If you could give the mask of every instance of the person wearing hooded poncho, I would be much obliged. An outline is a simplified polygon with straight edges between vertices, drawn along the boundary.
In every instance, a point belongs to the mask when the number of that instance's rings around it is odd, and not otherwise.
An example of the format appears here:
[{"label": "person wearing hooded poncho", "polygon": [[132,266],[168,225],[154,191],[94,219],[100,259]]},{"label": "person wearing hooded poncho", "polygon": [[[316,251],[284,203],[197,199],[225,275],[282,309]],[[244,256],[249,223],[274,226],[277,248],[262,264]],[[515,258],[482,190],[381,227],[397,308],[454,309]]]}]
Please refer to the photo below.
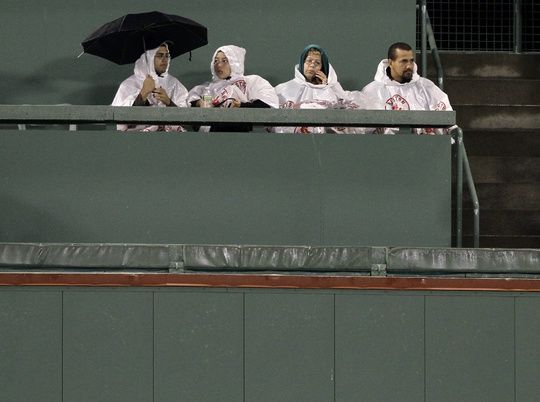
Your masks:
[{"label": "person wearing hooded poncho", "polygon": [[[275,87],[278,95],[281,108],[309,109],[357,109],[363,106],[362,94],[358,91],[345,91],[338,81],[337,75],[329,61],[327,52],[317,44],[311,44],[304,48],[301,54],[299,63],[294,67],[295,78]],[[358,128],[330,127],[305,127],[276,127],[274,131],[279,132],[312,133],[323,133],[327,131],[338,133],[360,133],[364,129]]]},{"label": "person wearing hooded poncho", "polygon": [[[170,62],[168,44],[164,43],[155,49],[148,50],[139,57],[134,66],[134,74],[121,83],[111,106],[141,106],[164,107],[187,107],[186,101],[188,92],[178,79],[168,73]],[[182,126],[168,125],[117,125],[118,130],[127,131],[185,131]]]},{"label": "person wearing hooded poncho", "polygon": [[[418,75],[412,48],[407,44],[400,41],[391,45],[388,50],[388,58],[382,60],[379,64],[373,81],[364,87],[361,92],[365,95],[368,109],[391,110],[413,110],[452,111],[448,96],[431,81]],[[417,134],[442,134],[447,133],[446,129],[423,128],[425,129],[414,129]],[[393,134],[399,130],[395,128],[383,128],[375,130],[387,134]]]},{"label": "person wearing hooded poncho", "polygon": [[[210,65],[212,80],[196,86],[189,91],[187,102],[191,107],[230,107],[253,108],[279,108],[278,99],[274,89],[268,81],[257,75],[244,75],[244,64],[246,49],[233,45],[220,46],[214,53]],[[232,131],[245,132],[253,130],[251,124],[224,123],[200,127],[199,131]],[[211,99],[205,102],[205,96]]]}]

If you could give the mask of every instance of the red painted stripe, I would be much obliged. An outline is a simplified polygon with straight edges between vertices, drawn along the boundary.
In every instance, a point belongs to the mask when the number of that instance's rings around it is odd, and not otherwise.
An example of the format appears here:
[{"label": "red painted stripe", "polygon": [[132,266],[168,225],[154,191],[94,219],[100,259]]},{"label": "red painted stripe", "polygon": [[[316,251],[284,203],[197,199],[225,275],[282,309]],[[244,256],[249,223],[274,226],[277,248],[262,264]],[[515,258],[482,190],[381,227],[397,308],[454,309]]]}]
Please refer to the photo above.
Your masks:
[{"label": "red painted stripe", "polygon": [[446,278],[428,277],[384,277],[317,275],[249,274],[176,274],[98,273],[0,273],[0,286],[89,286],[101,287],[116,286],[139,287],[147,286],[168,287],[216,287],[239,288],[284,288],[307,289],[354,289],[377,290],[430,290],[453,291],[503,291],[540,292],[540,279],[494,278]]}]

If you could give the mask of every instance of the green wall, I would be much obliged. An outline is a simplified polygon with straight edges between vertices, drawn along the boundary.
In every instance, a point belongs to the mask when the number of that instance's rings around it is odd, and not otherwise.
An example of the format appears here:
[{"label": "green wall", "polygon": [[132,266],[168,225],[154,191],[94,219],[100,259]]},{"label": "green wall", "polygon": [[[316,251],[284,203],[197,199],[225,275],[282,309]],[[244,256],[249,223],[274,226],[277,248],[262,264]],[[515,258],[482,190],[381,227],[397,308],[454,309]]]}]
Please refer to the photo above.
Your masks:
[{"label": "green wall", "polygon": [[311,290],[144,288],[28,288],[2,287],[0,295],[0,400],[13,402],[54,401],[156,401],[212,401],[287,402],[292,401],[329,402],[367,401],[488,402],[536,401],[540,392],[538,359],[540,355],[538,343],[540,297],[533,293],[364,291]]},{"label": "green wall", "polygon": [[430,136],[322,135],[300,136],[259,132],[247,133],[214,133],[208,135],[192,132],[182,134],[156,133],[119,133],[115,131],[3,130],[0,139],[0,166],[1,174],[0,207],[3,219],[0,231],[0,242],[210,244],[400,246],[447,247],[451,245],[451,157],[449,136]]},{"label": "green wall", "polygon": [[133,65],[121,66],[88,54],[77,58],[82,49],[79,42],[104,23],[129,13],[157,10],[185,16],[201,23],[209,28],[209,44],[193,52],[192,62],[185,55],[173,60],[170,72],[182,81],[188,89],[210,78],[209,62],[215,48],[224,44],[236,44],[247,48],[246,72],[263,76],[275,85],[293,78],[293,68],[303,47],[309,43],[317,43],[326,48],[343,86],[347,89],[360,89],[372,79],[378,62],[385,57],[389,43],[406,40],[414,46],[416,13],[414,0],[337,0],[333,2],[315,0],[277,1],[247,0],[184,2],[133,0],[108,1],[102,0],[74,0],[69,2],[58,0],[3,0],[0,18],[0,35],[2,42],[0,49],[0,92],[4,95],[0,103],[9,104],[110,104],[120,82],[132,73]]}]

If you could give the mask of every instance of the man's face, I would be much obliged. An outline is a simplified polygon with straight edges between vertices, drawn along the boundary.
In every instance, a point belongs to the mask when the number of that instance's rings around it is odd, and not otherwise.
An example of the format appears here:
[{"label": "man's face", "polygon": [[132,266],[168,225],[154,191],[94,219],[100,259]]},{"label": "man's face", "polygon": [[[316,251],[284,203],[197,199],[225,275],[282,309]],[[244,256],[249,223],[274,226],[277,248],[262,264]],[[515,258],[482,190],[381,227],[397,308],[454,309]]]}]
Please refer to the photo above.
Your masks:
[{"label": "man's face", "polygon": [[169,65],[170,56],[169,52],[166,46],[160,46],[157,51],[154,57],[154,67],[157,74],[160,75],[167,71],[168,63]]},{"label": "man's face", "polygon": [[231,68],[227,58],[223,52],[219,51],[214,58],[213,65],[215,73],[219,79],[226,79],[231,76]]},{"label": "man's face", "polygon": [[414,56],[412,50],[408,50],[396,49],[396,57],[393,59],[389,59],[389,65],[391,72],[392,78],[396,81],[403,83],[410,82],[412,78],[414,69]]},{"label": "man's face", "polygon": [[321,53],[314,51],[309,51],[305,59],[303,68],[304,76],[306,77],[307,81],[312,82],[317,72],[322,69],[322,64]]}]

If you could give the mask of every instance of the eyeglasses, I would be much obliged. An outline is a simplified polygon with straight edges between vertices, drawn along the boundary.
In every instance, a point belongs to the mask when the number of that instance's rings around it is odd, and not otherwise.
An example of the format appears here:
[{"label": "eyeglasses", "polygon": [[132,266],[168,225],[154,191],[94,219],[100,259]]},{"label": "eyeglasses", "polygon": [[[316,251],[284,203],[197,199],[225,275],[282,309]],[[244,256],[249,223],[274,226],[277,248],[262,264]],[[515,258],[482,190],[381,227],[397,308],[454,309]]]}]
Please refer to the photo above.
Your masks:
[{"label": "eyeglasses", "polygon": [[309,65],[314,65],[316,67],[321,66],[321,62],[318,60],[314,59],[306,58],[304,64]]},{"label": "eyeglasses", "polygon": [[170,59],[170,54],[168,53],[156,53],[154,57],[160,59]]}]

